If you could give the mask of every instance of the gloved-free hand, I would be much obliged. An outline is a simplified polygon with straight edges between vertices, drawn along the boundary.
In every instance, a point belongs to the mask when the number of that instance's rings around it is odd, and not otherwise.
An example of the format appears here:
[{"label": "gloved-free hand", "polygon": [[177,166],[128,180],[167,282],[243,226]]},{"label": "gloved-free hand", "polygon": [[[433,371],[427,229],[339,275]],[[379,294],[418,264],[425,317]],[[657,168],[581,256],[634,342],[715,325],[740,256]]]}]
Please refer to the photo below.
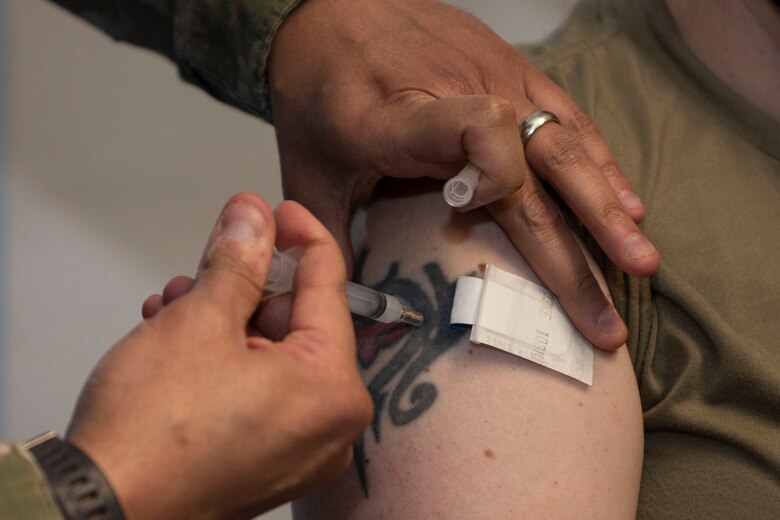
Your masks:
[{"label": "gloved-free hand", "polygon": [[[256,195],[240,194],[229,200],[209,238],[196,279],[164,307],[160,297],[151,297],[143,307],[148,318],[110,350],[95,369],[81,394],[67,437],[89,455],[106,474],[129,518],[247,518],[323,485],[342,473],[351,462],[351,443],[371,419],[371,402],[356,369],[354,332],[344,290],[345,270],[341,252],[333,237],[308,211],[292,201],[281,204],[274,216],[267,204]],[[292,297],[286,336],[279,342],[248,333],[248,326],[258,308],[276,234],[276,243],[303,247]]]}]

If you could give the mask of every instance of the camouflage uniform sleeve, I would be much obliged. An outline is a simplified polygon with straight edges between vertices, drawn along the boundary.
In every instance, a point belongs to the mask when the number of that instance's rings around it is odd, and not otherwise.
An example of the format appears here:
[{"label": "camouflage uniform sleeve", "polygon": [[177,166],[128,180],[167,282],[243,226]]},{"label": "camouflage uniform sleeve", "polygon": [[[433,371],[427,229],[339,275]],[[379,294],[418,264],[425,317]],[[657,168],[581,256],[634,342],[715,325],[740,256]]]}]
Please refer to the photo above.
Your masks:
[{"label": "camouflage uniform sleeve", "polygon": [[100,28],[116,39],[145,47],[165,55],[176,62],[183,78],[205,90],[218,99],[271,122],[270,95],[265,71],[272,38],[283,20],[303,0],[51,0]]},{"label": "camouflage uniform sleeve", "polygon": [[11,443],[1,442],[0,447],[0,518],[20,520],[62,520],[63,518],[49,489],[45,478],[29,455],[19,446]]}]

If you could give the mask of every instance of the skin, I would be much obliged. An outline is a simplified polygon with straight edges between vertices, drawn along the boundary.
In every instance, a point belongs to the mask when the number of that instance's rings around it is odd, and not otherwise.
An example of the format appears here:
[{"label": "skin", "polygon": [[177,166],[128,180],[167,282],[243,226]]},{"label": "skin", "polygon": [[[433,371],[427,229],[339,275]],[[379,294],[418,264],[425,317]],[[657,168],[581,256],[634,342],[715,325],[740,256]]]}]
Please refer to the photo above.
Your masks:
[{"label": "skin", "polygon": [[[348,230],[352,209],[367,196],[380,176],[449,178],[471,161],[483,171],[473,202],[465,210],[485,206],[548,288],[553,291],[574,323],[594,345],[612,351],[624,343],[627,330],[602,291],[541,181],[546,181],[564,199],[614,262],[631,275],[648,276],[659,267],[659,254],[635,225],[644,215],[644,208],[621,173],[591,120],[577,109],[569,97],[520,54],[476,18],[443,3],[417,0],[381,1],[316,0],[302,3],[280,27],[271,49],[268,72],[286,196],[305,204],[333,233],[351,258]],[[538,108],[556,112],[563,125],[545,124],[523,149],[517,123]]]},{"label": "skin", "polygon": [[[283,203],[276,211],[277,231],[270,207],[256,195],[242,194],[230,199],[211,235],[195,280],[177,276],[160,296],[153,296],[143,305],[147,319],[110,350],[94,370],[81,395],[67,434],[69,440],[86,452],[106,474],[129,519],[224,518],[248,518],[318,488],[342,473],[352,460],[352,440],[363,431],[371,416],[371,402],[354,365],[355,339],[344,292],[345,268],[336,240],[307,211],[294,202]],[[275,237],[281,247],[304,246],[285,327],[290,331],[278,342],[246,331],[259,303]]]},{"label": "skin", "polygon": [[[301,500],[295,505],[300,518],[322,518],[322,511],[328,511],[332,518],[417,518],[473,516],[503,518],[634,518],[642,454],[640,409],[630,365],[622,349],[612,359],[596,355],[594,385],[616,385],[600,395],[579,394],[581,388],[556,387],[555,375],[541,373],[539,380],[531,382],[531,372],[503,380],[503,370],[511,370],[512,361],[489,349],[470,346],[466,354],[454,332],[443,327],[433,334],[378,332],[376,325],[366,324],[358,333],[358,352],[364,376],[375,403],[375,419],[358,444],[355,472],[346,474],[332,489]],[[366,240],[370,251],[361,257],[358,273],[370,283],[400,288],[399,280],[414,280],[433,303],[438,293],[445,293],[454,277],[477,268],[467,260],[509,262],[512,256],[488,220],[438,222],[444,213],[433,196],[423,202],[395,194],[368,208]],[[738,2],[721,1],[667,0],[689,46],[718,77],[764,112],[778,119],[780,76],[780,18],[777,6],[767,0]],[[598,456],[599,478],[584,454],[597,454],[602,441],[611,448]],[[401,241],[388,240],[398,228],[415,230]],[[479,379],[474,374],[488,357],[497,358]],[[533,280],[533,274],[519,262],[511,270]],[[512,395],[511,406],[501,410],[503,395]],[[525,424],[533,424],[537,438],[530,440]],[[573,432],[571,453],[567,453],[566,433]],[[437,236],[437,241],[414,241],[419,236]],[[586,414],[578,414],[576,404],[586,402]],[[618,413],[600,420],[604,408]],[[574,461],[571,468],[563,468],[557,463]],[[632,428],[618,427],[620,420],[631,424]],[[518,444],[531,447],[520,454]],[[417,401],[411,398],[414,390],[420,390]],[[508,498],[501,493],[511,487]],[[501,432],[510,432],[502,442]],[[470,386],[471,376],[479,381]]]},{"label": "skin", "polygon": [[626,519],[635,516],[642,461],[642,422],[636,382],[626,348],[613,353],[594,351],[592,387],[501,350],[469,342],[469,331],[449,326],[455,282],[459,276],[476,274],[486,262],[538,283],[538,279],[485,210],[453,215],[440,196],[441,184],[401,181],[365,209],[365,240],[355,239],[358,249],[355,273],[360,282],[398,296],[426,317],[422,326],[414,328],[356,320],[359,367],[375,405],[373,422],[356,443],[355,467],[328,489],[294,503],[297,519],[560,518]]},{"label": "skin", "polygon": [[[322,492],[310,494],[294,504],[296,518],[455,518],[466,517],[517,518],[597,518],[626,519],[635,516],[642,461],[642,422],[638,393],[627,350],[623,347],[614,353],[594,352],[594,383],[591,387],[502,351],[469,343],[467,332],[449,327],[454,281],[460,275],[472,274],[486,261],[538,283],[538,279],[485,210],[453,215],[441,199],[438,183],[400,183],[367,209],[363,237],[359,240],[355,276],[358,282],[392,293],[426,315],[421,328],[356,318],[358,364],[374,406],[373,420],[355,442],[355,467]],[[169,282],[162,294],[147,298],[143,312],[154,315],[186,293],[193,280],[178,276]],[[416,229],[412,234],[397,233],[398,229]],[[600,284],[605,285],[596,266],[592,263]]]},{"label": "skin", "polygon": [[[315,488],[342,472],[351,458],[350,442],[369,420],[371,405],[353,370],[354,349],[342,288],[344,276],[333,239],[302,208],[288,203],[280,208],[280,242],[288,247],[303,244],[307,251],[301,263],[297,296],[281,305],[270,305],[253,320],[273,240],[273,219],[267,206],[254,196],[242,195],[232,200],[210,238],[197,280],[178,276],[144,303],[143,314],[148,320],[115,346],[96,369],[81,397],[67,437],[83,449],[105,470],[130,518],[229,517],[248,517]],[[366,113],[356,117],[374,132],[392,134],[405,154],[377,163],[376,175],[391,174],[406,164],[427,163],[434,178],[469,159],[486,171],[473,207],[496,200],[488,209],[517,246],[520,235],[533,242],[540,226],[513,226],[512,217],[534,222],[526,212],[529,205],[546,214],[548,231],[558,229],[535,174],[552,183],[578,212],[591,210],[578,208],[559,172],[575,165],[555,158],[580,153],[577,160],[585,173],[600,172],[613,192],[605,197],[614,204],[615,194],[623,195],[625,214],[641,221],[642,210],[612,164],[597,161],[604,153],[598,136],[581,115],[563,116],[564,127],[539,130],[524,159],[537,169],[516,168],[518,152],[493,144],[514,141],[514,110],[531,100],[534,82],[541,80],[526,69],[528,100],[507,103],[487,89],[466,99],[457,92],[390,90],[400,98],[388,102],[414,108],[411,119],[393,123],[392,109],[380,113],[388,119],[377,124]],[[777,91],[780,85],[780,19],[776,5],[756,0],[742,3],[668,0],[688,44],[716,75],[775,119],[780,119]],[[291,310],[290,321],[268,335],[285,339],[281,344],[249,333],[275,307]],[[582,150],[546,151],[542,148],[568,130],[582,139]],[[369,175],[368,180],[348,182],[340,194],[350,200],[366,190],[376,178]],[[600,240],[609,242],[609,232],[598,228],[599,221],[581,216]],[[658,254],[652,253],[630,268],[649,271]],[[461,151],[443,135],[454,126],[459,133]],[[250,223],[231,236],[227,224],[235,218]],[[445,137],[445,144],[426,141],[429,130]],[[393,421],[402,426],[415,421],[423,413]],[[234,461],[227,458],[239,443],[243,448]],[[214,372],[214,363],[226,364],[230,370]],[[611,217],[626,224],[613,205]],[[493,461],[497,454],[485,448],[483,455]],[[593,181],[596,190],[605,193],[604,184]],[[729,18],[734,23],[718,24],[712,20]],[[373,166],[355,159],[350,166]],[[287,189],[297,193],[294,177]],[[476,123],[458,126],[465,119]],[[517,191],[506,194],[507,185]]]},{"label": "skin", "polygon": [[[443,500],[434,512],[441,512],[449,503],[459,506],[452,514],[463,514],[464,504],[475,503],[487,492],[494,494],[488,504],[501,514],[506,503],[500,500],[500,483],[519,478],[517,469],[505,478],[496,478],[493,487],[471,477],[486,464],[486,475],[496,475],[497,461],[505,461],[517,443],[484,442],[485,430],[478,431],[482,444],[462,445],[457,457],[434,458],[451,431],[461,436],[467,434],[474,415],[483,416],[501,404],[494,400],[464,410],[463,399],[481,395],[488,389],[477,383],[472,390],[463,375],[475,372],[485,357],[498,357],[490,366],[491,388],[496,387],[497,367],[523,371],[523,378],[507,378],[507,384],[528,384],[529,389],[512,395],[540,394],[539,385],[561,385],[553,410],[566,412],[568,424],[579,417],[576,408],[568,409],[573,403],[583,403],[569,385],[526,363],[511,364],[491,350],[467,351],[451,346],[439,354],[424,355],[432,346],[453,344],[447,341],[416,347],[426,361],[409,388],[422,383],[435,385],[437,396],[429,405],[409,409],[403,400],[400,408],[391,399],[396,392],[406,396],[402,379],[387,380],[380,375],[391,368],[395,374],[409,374],[417,363],[398,355],[405,346],[414,343],[407,335],[388,335],[378,354],[373,354],[373,343],[382,338],[368,323],[361,330],[359,358],[377,410],[372,429],[364,433],[358,446],[360,472],[346,474],[334,490],[310,498],[298,504],[300,514],[334,511],[334,507],[359,510],[372,508],[372,518],[380,518],[378,511],[404,511],[407,517],[420,514],[421,508],[434,508],[430,489],[419,482],[437,482],[436,490],[441,491],[444,483],[454,485],[453,495],[463,499],[462,489],[468,489],[473,500]],[[767,2],[689,2],[669,0],[669,5],[690,47],[722,80],[770,114],[777,115],[776,76],[778,68],[755,65],[765,59],[774,65],[778,56],[776,36],[780,32],[769,30],[778,22],[777,8]],[[463,254],[438,256],[435,246],[430,243],[411,250],[422,259],[411,270],[405,257],[399,273],[385,263],[378,266],[372,259],[392,258],[403,245],[384,239],[373,244],[355,270],[365,283],[395,283],[399,279],[412,279],[426,290],[431,300],[448,286],[454,276],[475,269],[472,263],[442,274],[444,261],[463,260]],[[437,235],[461,250],[475,229],[489,222],[483,218],[465,226],[449,226],[435,220],[445,212],[434,208],[438,199],[432,198],[414,210],[431,213],[413,214],[407,202],[403,221],[399,221],[391,206],[382,218],[379,204],[372,209],[380,215],[372,219],[377,227],[369,236],[389,237],[397,227],[416,228],[422,223],[441,227]],[[620,404],[624,418],[632,424],[634,434],[641,434],[635,390],[626,390],[631,382],[630,368],[626,371],[625,351],[612,358],[597,356],[598,381],[608,378],[625,388],[604,393],[612,399],[625,398]],[[550,505],[567,506],[573,498],[596,496],[591,489],[588,493],[566,493],[566,500],[545,500],[543,491],[528,493],[529,486],[539,481],[557,485],[562,481],[540,479],[540,475],[551,475],[560,468],[549,465],[550,457],[542,451],[551,435],[544,431],[538,443],[523,443],[532,447],[531,452],[516,454],[525,466],[532,464],[534,455],[547,455],[547,462],[534,467],[522,496],[542,496],[535,516],[550,516]],[[618,434],[606,443],[611,448],[601,455],[599,469],[604,469],[604,456],[615,454],[616,441],[626,441],[625,429],[610,427],[599,433],[599,426],[611,425],[615,417],[600,421],[593,407],[618,404],[608,401],[587,403],[587,413],[580,417],[586,428],[571,438],[573,446],[604,441],[605,435]],[[629,456],[618,457],[614,465],[628,477],[617,480],[633,491],[616,495],[628,499],[627,511],[632,511],[641,460],[641,443],[623,445]],[[588,507],[604,508],[595,517],[612,516],[607,509],[616,505],[614,490],[609,490],[603,503],[576,504],[574,516],[582,516]],[[498,413],[505,425],[507,414],[528,412],[527,421],[535,420],[546,408],[535,409],[533,400],[522,407],[514,406]],[[594,478],[564,482],[567,486],[592,485]],[[761,40],[765,45],[741,47],[743,39]],[[173,283],[171,295],[187,287],[187,280]],[[459,369],[448,375],[450,364],[469,364],[469,370]],[[415,465],[401,473],[407,456],[414,455]],[[531,279],[534,274],[518,264],[515,268]],[[734,78],[757,77],[763,80],[741,83]],[[729,12],[733,23],[719,25],[716,21],[725,18]],[[723,48],[722,41],[731,41],[736,53]],[[478,247],[480,260],[486,255],[486,244]],[[451,466],[466,460],[466,467],[461,471]],[[501,236],[491,236],[490,246],[501,242]],[[408,444],[402,435],[411,435],[415,440]],[[571,477],[573,468],[567,468],[561,473]],[[512,256],[504,243],[501,254]],[[431,449],[418,448],[428,440]],[[588,467],[586,460],[574,468]],[[484,503],[475,509],[484,514]],[[463,447],[474,448],[474,452],[464,452]],[[368,489],[372,500],[363,498]],[[475,235],[485,238],[485,229]],[[538,371],[539,380],[531,380]],[[449,427],[441,421],[453,421]],[[527,507],[536,508],[532,500]]]}]

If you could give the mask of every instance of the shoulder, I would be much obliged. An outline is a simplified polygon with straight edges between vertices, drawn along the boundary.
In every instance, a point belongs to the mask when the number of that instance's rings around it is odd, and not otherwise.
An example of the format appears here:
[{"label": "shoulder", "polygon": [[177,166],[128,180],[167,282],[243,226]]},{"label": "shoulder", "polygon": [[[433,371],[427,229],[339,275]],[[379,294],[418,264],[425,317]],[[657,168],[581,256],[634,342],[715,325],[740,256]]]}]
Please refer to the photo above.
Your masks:
[{"label": "shoulder", "polygon": [[[620,91],[625,91],[626,83],[634,80],[626,77],[627,73],[633,75],[641,83],[642,69],[650,62],[643,55],[646,51],[633,37],[629,26],[614,2],[602,0],[588,0],[577,5],[564,23],[549,38],[537,43],[517,47],[555,82],[565,90],[580,107],[584,111],[593,117],[596,110],[595,101],[599,99],[612,99]],[[628,63],[638,66],[639,69],[625,70]],[[602,93],[595,96],[597,90]]]},{"label": "shoulder", "polygon": [[587,0],[578,4],[566,20],[547,38],[539,42],[519,46],[520,50],[544,69],[577,57],[614,43],[621,36],[622,30],[615,12],[607,3],[597,0]]}]

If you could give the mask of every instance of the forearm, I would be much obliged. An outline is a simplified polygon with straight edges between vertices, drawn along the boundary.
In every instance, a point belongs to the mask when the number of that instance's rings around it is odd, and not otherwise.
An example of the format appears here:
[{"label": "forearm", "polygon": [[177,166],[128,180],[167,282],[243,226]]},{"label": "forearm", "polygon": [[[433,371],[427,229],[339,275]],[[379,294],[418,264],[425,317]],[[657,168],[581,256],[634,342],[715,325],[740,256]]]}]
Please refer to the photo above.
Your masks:
[{"label": "forearm", "polygon": [[176,62],[183,78],[205,90],[218,99],[270,121],[271,113],[266,73],[266,63],[272,40],[279,26],[301,0],[215,0],[51,0],[106,32],[115,39],[144,47],[166,56]]},{"label": "forearm", "polygon": [[595,350],[592,387],[496,349],[469,343],[468,334],[448,327],[454,284],[458,276],[479,272],[481,264],[489,263],[532,280],[535,276],[495,224],[485,214],[456,215],[444,205],[439,190],[415,195],[395,195],[371,205],[367,213],[365,246],[355,268],[361,282],[398,295],[425,314],[426,324],[420,329],[388,329],[372,323],[358,329],[358,354],[364,378],[375,401],[374,428],[365,432],[356,452],[357,468],[347,474],[337,487],[296,505],[303,518],[322,518],[321,511],[335,511],[329,518],[433,518],[479,517],[556,518],[582,516],[590,518],[629,518],[635,513],[642,454],[642,431],[638,393],[626,349],[610,355]]}]

